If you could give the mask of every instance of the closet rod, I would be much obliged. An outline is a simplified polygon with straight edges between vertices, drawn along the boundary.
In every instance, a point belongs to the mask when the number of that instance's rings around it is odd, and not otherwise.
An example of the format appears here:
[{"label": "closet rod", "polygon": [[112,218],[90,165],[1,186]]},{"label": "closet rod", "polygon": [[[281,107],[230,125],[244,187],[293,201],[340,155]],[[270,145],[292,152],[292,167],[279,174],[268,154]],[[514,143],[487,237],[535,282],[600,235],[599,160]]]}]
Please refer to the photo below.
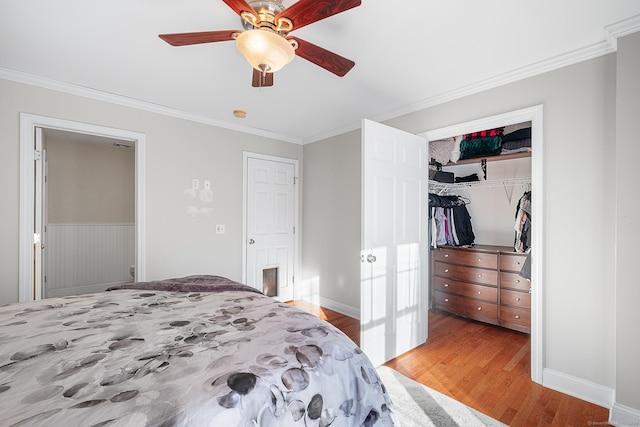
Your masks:
[{"label": "closet rod", "polygon": [[522,178],[509,178],[467,182],[453,183],[445,183],[429,180],[429,191],[439,195],[451,190],[458,190],[472,188],[491,188],[520,185],[529,186],[531,185],[531,177],[524,177]]}]

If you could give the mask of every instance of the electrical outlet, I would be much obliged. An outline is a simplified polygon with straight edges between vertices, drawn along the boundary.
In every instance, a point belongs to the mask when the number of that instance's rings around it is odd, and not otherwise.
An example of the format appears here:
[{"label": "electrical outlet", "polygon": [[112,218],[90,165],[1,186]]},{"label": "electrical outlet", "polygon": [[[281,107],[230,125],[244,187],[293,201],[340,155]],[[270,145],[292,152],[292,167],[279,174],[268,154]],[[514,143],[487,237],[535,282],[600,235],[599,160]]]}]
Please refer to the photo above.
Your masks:
[{"label": "electrical outlet", "polygon": [[192,189],[196,190],[199,189],[199,179],[192,179]]},{"label": "electrical outlet", "polygon": [[216,225],[216,234],[225,234],[225,225],[223,224],[220,224]]}]

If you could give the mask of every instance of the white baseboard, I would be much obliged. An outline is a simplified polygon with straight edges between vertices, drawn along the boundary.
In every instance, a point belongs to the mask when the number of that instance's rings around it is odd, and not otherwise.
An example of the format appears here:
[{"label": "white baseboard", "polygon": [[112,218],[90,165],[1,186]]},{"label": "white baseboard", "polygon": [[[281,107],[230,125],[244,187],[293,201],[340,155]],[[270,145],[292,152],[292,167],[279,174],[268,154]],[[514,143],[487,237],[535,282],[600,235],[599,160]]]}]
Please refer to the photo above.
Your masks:
[{"label": "white baseboard", "polygon": [[616,402],[610,410],[610,416],[609,423],[614,426],[640,426],[640,411],[620,404]]},{"label": "white baseboard", "polygon": [[557,371],[545,368],[543,371],[543,378],[542,385],[555,390],[572,396],[606,408],[610,408],[614,405],[615,389],[607,387]]},{"label": "white baseboard", "polygon": [[351,306],[323,297],[319,297],[319,304],[323,307],[337,312],[342,314],[360,320],[360,312],[359,308]]}]

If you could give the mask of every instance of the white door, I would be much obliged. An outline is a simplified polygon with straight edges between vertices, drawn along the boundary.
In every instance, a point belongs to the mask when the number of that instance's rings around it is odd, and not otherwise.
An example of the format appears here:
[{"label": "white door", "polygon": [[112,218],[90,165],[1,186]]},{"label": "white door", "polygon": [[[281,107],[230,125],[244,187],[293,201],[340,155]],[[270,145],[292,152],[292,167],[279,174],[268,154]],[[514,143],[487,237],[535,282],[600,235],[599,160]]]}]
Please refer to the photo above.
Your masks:
[{"label": "white door", "polygon": [[362,129],[362,224],[361,281],[361,347],[375,366],[379,365],[423,343],[427,337],[428,304],[427,257],[427,148],[426,139],[364,119]]},{"label": "white door", "polygon": [[295,164],[291,162],[259,158],[247,157],[247,166],[246,243],[246,284],[254,287],[282,301],[293,300],[295,245]]},{"label": "white door", "polygon": [[35,152],[34,175],[34,203],[35,207],[34,220],[34,287],[33,291],[34,299],[38,300],[44,297],[44,289],[46,277],[45,271],[45,258],[44,253],[46,241],[46,180],[46,149],[44,130],[36,126],[35,131],[34,148]]}]

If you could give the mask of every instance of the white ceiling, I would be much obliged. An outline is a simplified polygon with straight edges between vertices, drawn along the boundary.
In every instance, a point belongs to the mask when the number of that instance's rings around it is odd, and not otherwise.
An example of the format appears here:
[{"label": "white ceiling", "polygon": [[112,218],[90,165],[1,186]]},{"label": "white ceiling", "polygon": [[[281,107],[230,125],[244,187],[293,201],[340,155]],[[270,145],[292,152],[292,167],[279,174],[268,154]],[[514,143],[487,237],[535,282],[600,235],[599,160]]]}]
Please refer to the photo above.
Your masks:
[{"label": "white ceiling", "polygon": [[[361,6],[294,31],[294,35],[355,61],[357,65],[342,79],[299,57],[276,74],[273,88],[252,88],[250,68],[231,41],[173,48],[156,36],[162,33],[241,29],[240,18],[220,0],[0,0],[0,78],[22,81],[265,136],[303,144],[359,127],[361,118],[384,120],[487,88],[615,50],[615,39],[610,36],[640,29],[640,0],[484,0],[425,1],[421,0],[363,0]],[[248,112],[245,119],[234,118],[232,111],[239,108]],[[296,0],[284,0],[287,7]]]}]

